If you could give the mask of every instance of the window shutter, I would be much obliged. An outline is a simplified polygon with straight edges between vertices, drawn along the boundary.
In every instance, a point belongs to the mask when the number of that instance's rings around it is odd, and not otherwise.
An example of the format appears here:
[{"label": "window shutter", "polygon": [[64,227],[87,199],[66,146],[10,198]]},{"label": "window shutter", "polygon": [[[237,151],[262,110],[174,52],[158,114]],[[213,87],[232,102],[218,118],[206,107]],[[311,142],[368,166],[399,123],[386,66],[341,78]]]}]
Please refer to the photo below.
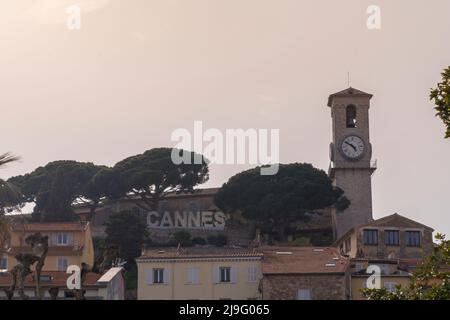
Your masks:
[{"label": "window shutter", "polygon": [[191,268],[188,267],[187,270],[187,283],[192,283],[191,278]]},{"label": "window shutter", "polygon": [[52,237],[52,243],[53,245],[57,245],[58,243],[58,234],[53,234]]},{"label": "window shutter", "polygon": [[197,267],[190,267],[186,270],[188,270],[187,275],[188,283],[191,284],[198,284],[199,282],[199,268]]},{"label": "window shutter", "polygon": [[232,283],[236,283],[237,281],[237,268],[233,267],[231,267],[230,272],[230,282]]},{"label": "window shutter", "polygon": [[195,277],[194,279],[196,284],[199,284],[200,282],[200,270],[201,269],[197,268],[195,270]]},{"label": "window shutter", "polygon": [[194,283],[194,276],[193,274],[194,268],[189,267],[187,270],[187,282],[190,284]]},{"label": "window shutter", "polygon": [[213,270],[213,283],[219,283],[220,281],[220,271],[219,267],[214,267]]},{"label": "window shutter", "polygon": [[72,233],[70,233],[67,235],[68,239],[68,245],[72,245],[74,244],[73,240],[74,241],[73,237],[74,238]]},{"label": "window shutter", "polygon": [[166,284],[170,283],[170,268],[164,268],[163,275],[164,284]]},{"label": "window shutter", "polygon": [[146,274],[146,281],[148,285],[154,284],[153,283],[153,269],[147,269],[145,270]]},{"label": "window shutter", "polygon": [[257,268],[254,266],[248,268],[248,282],[256,282],[257,280]]}]

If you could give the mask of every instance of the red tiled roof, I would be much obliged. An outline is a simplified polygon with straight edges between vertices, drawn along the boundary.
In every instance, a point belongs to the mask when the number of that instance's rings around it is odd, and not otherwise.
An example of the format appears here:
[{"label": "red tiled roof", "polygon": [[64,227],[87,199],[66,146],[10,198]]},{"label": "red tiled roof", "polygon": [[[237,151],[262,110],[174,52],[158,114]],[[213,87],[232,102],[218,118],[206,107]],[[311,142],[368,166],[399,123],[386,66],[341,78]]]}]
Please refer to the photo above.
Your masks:
[{"label": "red tiled roof", "polygon": [[145,254],[137,259],[175,259],[190,258],[188,259],[197,258],[228,258],[251,257],[261,257],[262,253],[256,249],[250,248],[220,247],[213,247],[206,246],[202,247],[195,247],[181,248],[179,249],[174,247],[154,248],[149,248],[145,250]]},{"label": "red tiled roof", "polygon": [[56,231],[81,231],[85,229],[85,224],[78,222],[59,222],[53,223],[30,223],[13,225],[12,227],[14,231],[19,231],[36,232],[43,231],[41,232]]},{"label": "red tiled roof", "polygon": [[[41,286],[42,287],[66,287],[66,283],[67,279],[70,275],[65,272],[61,271],[43,271],[41,275],[41,279],[44,276],[52,276],[50,281],[41,280]],[[84,285],[87,286],[92,286],[97,285],[97,281],[101,278],[102,275],[93,273],[87,273]],[[11,277],[10,273],[0,273],[0,287],[8,287],[11,281]],[[25,280],[25,287],[35,287],[36,284],[33,277],[34,273],[27,276]]]},{"label": "red tiled roof", "polygon": [[[81,255],[83,251],[84,246],[50,246],[48,251],[48,255],[66,255],[70,256],[77,255]],[[20,253],[31,253],[32,250],[30,246],[25,246],[27,247],[12,247],[10,251],[8,253],[12,255],[14,255]]]},{"label": "red tiled roof", "polygon": [[263,274],[315,274],[344,273],[347,269],[349,265],[349,261],[347,258],[340,256],[338,249],[327,247],[322,248],[312,247],[266,247],[262,249],[263,251],[264,257],[262,261],[262,270]]}]

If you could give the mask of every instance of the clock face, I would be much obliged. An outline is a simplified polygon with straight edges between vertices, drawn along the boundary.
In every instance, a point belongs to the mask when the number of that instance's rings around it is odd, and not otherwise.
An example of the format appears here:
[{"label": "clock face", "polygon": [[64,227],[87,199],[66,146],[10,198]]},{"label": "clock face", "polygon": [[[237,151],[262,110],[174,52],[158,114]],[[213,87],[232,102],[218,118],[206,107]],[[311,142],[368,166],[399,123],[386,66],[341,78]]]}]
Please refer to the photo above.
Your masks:
[{"label": "clock face", "polygon": [[356,159],[360,158],[363,154],[365,149],[365,146],[363,141],[360,137],[356,136],[347,136],[343,141],[341,147],[342,152],[344,156],[350,159]]}]

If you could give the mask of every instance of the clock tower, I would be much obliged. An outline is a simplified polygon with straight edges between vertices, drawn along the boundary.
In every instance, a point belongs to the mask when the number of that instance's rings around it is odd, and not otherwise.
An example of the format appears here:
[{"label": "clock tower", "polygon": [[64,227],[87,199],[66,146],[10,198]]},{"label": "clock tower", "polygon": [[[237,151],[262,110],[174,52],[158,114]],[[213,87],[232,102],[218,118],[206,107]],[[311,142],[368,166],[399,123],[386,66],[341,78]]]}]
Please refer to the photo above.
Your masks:
[{"label": "clock tower", "polygon": [[334,185],[344,190],[346,196],[351,202],[350,206],[344,211],[338,211],[332,208],[332,220],[335,239],[338,239],[353,227],[373,221],[372,212],[371,177],[376,168],[371,162],[372,150],[369,133],[369,108],[372,95],[350,87],[337,93],[330,95],[327,105],[331,108],[332,124],[332,142],[330,146],[330,166],[329,173]]}]

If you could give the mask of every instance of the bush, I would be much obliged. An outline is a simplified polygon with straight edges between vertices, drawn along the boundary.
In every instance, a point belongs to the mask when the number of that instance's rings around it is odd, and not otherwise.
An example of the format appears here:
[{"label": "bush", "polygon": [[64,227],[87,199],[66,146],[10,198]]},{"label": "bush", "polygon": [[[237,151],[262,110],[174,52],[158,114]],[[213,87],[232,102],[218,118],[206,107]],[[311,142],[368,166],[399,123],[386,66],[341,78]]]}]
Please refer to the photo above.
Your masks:
[{"label": "bush", "polygon": [[191,246],[192,244],[191,234],[189,232],[183,231],[179,231],[173,234],[173,239],[174,243],[179,244],[182,246]]},{"label": "bush", "polygon": [[310,246],[311,244],[310,238],[304,237],[301,237],[297,238],[293,241],[290,243],[294,246],[300,246],[298,247],[306,246]]},{"label": "bush", "polygon": [[207,242],[204,238],[198,237],[196,237],[192,239],[192,243],[196,245],[206,245],[207,243]]},{"label": "bush", "polygon": [[217,235],[212,235],[208,237],[208,244],[217,246],[218,247],[222,247],[224,246],[228,243],[227,236],[223,234],[219,234]]}]

